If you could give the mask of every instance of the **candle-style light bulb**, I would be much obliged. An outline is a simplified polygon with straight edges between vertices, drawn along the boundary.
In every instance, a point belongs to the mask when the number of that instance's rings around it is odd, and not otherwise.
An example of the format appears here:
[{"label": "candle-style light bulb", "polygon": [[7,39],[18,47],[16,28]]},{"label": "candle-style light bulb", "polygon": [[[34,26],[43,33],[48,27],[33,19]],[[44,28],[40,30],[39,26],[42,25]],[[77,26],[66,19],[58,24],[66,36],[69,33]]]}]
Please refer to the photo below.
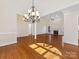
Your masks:
[{"label": "candle-style light bulb", "polygon": [[28,13],[31,13],[31,9],[28,9]]},{"label": "candle-style light bulb", "polygon": [[32,12],[32,16],[35,16],[35,12]]},{"label": "candle-style light bulb", "polygon": [[39,11],[36,11],[36,16],[39,16]]},{"label": "candle-style light bulb", "polygon": [[29,16],[26,14],[24,14],[24,17],[28,19],[29,19]]}]

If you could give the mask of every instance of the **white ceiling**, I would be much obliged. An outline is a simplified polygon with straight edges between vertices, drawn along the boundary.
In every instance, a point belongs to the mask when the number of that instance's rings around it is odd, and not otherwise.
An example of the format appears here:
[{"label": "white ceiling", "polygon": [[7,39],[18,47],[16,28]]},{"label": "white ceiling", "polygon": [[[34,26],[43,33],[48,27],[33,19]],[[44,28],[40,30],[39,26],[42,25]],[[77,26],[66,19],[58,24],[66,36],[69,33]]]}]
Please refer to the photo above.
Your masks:
[{"label": "white ceiling", "polygon": [[53,20],[53,21],[57,19],[62,18],[64,17],[64,13],[63,15],[62,11],[56,11],[58,12],[51,13],[42,17],[42,19],[44,19]]},{"label": "white ceiling", "polygon": [[79,3],[77,4],[76,4],[67,8],[60,10],[64,13],[68,13],[73,12],[79,12]]},{"label": "white ceiling", "polygon": [[[44,16],[64,8],[63,9],[70,6],[79,3],[79,0],[35,0],[35,5],[36,7],[40,12],[41,13],[41,16]],[[28,9],[29,8],[31,7],[32,0],[14,0],[12,2],[14,2],[14,4],[16,6],[17,13],[23,14],[24,13],[27,12]],[[10,0],[11,1],[11,0]]]},{"label": "white ceiling", "polygon": [[[74,5],[73,5],[63,9],[60,9],[60,10],[46,15],[41,18],[47,19],[51,19],[51,17],[54,18],[54,19],[59,17],[62,18],[64,17],[64,14],[68,14],[72,12],[77,13],[79,13],[79,3]],[[78,15],[79,17],[79,14]],[[79,20],[79,19],[78,18],[78,20]]]}]

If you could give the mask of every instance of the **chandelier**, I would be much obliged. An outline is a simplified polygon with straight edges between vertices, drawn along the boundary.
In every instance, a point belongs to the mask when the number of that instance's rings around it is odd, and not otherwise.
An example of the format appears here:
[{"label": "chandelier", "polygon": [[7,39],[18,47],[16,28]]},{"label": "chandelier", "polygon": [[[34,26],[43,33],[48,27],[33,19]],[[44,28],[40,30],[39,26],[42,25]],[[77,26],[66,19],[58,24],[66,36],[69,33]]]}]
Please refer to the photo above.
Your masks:
[{"label": "chandelier", "polygon": [[29,10],[28,8],[28,13],[25,13],[23,16],[24,19],[22,19],[26,22],[30,22],[33,23],[41,21],[40,20],[40,15],[39,11],[36,10],[34,4],[34,0],[32,0],[32,6]]}]

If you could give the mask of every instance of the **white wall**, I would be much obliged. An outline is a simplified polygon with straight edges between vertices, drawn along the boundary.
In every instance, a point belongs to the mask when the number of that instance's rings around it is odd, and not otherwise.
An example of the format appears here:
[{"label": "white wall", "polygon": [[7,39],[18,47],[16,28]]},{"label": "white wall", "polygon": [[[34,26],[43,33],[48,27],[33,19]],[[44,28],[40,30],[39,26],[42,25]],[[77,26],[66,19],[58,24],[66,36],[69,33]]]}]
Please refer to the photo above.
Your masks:
[{"label": "white wall", "polygon": [[65,13],[64,16],[64,42],[67,43],[71,44],[78,45],[78,19],[79,11],[74,11],[76,12]]},{"label": "white wall", "polygon": [[[51,21],[51,17],[47,18],[49,16],[51,15],[49,15],[45,17],[43,17],[41,18],[39,23],[37,23],[36,28],[36,34],[41,34],[48,33],[48,26],[51,25],[51,31],[53,34],[53,30],[58,30],[59,31],[59,35],[63,35],[64,33],[63,34],[64,30],[64,17],[63,19],[64,15],[63,15],[61,13],[57,15],[60,15],[57,17],[55,17],[54,21]],[[17,16],[18,30],[18,37],[22,36],[26,36],[30,34],[29,33],[31,34],[31,30],[29,28],[29,24],[30,23],[26,22],[23,21],[23,17],[20,15]],[[34,34],[34,27],[32,23],[33,28],[32,31],[33,36]]]},{"label": "white wall", "polygon": [[39,23],[37,23],[37,34],[42,34],[47,33],[48,22],[49,20],[42,18],[41,18]]},{"label": "white wall", "polygon": [[[31,29],[30,27],[31,27],[31,23],[28,22],[25,22],[23,21],[23,17],[21,15],[17,15],[17,24],[18,26],[17,27],[18,27],[18,35],[17,35],[18,37],[22,37],[22,36],[28,36],[29,34],[31,34],[31,31],[32,31],[32,35],[34,35],[35,32],[35,29],[34,29],[34,24],[32,24],[32,30]],[[40,19],[40,22],[36,24],[36,34],[44,34],[44,33],[47,33],[47,23],[48,21],[44,19]],[[30,25],[29,25],[30,24]],[[29,26],[30,26],[30,27]]]},{"label": "white wall", "polygon": [[14,7],[15,7],[11,1],[7,0],[0,0],[0,46],[2,46],[15,43],[18,41],[16,39],[17,35],[17,31],[16,24],[17,26],[16,21],[16,11]]},{"label": "white wall", "polygon": [[[64,35],[64,15],[61,11],[57,11],[59,12],[56,12],[49,14],[48,15],[43,17],[46,21],[47,20],[46,24],[47,22],[47,26],[51,26],[51,34],[52,32],[52,35],[54,30],[58,30],[59,31],[59,35]],[[47,29],[48,29],[48,28],[47,27]]]},{"label": "white wall", "polygon": [[52,34],[53,32],[53,30],[58,30],[59,31],[59,35],[64,35],[64,22],[63,15],[61,18],[57,18],[53,21],[49,22],[50,23]]},{"label": "white wall", "polygon": [[29,27],[29,23],[27,22],[25,22],[23,21],[23,17],[19,15],[17,15],[17,26],[18,32],[17,36],[20,37],[29,35],[31,31],[30,31]]}]

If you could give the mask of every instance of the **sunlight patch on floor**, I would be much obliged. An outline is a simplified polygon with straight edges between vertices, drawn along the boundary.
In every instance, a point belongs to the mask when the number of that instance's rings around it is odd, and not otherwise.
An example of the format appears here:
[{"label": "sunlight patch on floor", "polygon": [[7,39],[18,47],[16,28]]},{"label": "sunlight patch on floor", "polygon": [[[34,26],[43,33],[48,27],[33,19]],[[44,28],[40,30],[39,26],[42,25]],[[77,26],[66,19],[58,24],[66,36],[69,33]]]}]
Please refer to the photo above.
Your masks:
[{"label": "sunlight patch on floor", "polygon": [[39,47],[35,44],[33,44],[31,45],[28,46],[33,49]]},{"label": "sunlight patch on floor", "polygon": [[35,43],[37,44],[41,46],[47,45],[44,43]]},{"label": "sunlight patch on floor", "polygon": [[57,54],[61,55],[62,57],[62,53],[56,48],[54,47],[49,49],[51,50],[51,51],[56,53]]},{"label": "sunlight patch on floor", "polygon": [[[37,44],[32,44],[28,46],[33,49],[35,50],[33,51],[35,51],[47,59],[60,59],[62,55],[61,51],[55,47],[53,47],[50,45],[45,44],[46,46],[45,45],[44,47],[44,43],[35,43]],[[51,48],[50,49],[50,47],[51,47]]]},{"label": "sunlight patch on floor", "polygon": [[48,52],[43,56],[47,59],[60,59],[60,57],[55,55],[56,54],[50,53],[52,52]]},{"label": "sunlight patch on floor", "polygon": [[46,50],[40,47],[36,49],[35,50],[35,51],[42,55],[42,54],[46,52]]}]

